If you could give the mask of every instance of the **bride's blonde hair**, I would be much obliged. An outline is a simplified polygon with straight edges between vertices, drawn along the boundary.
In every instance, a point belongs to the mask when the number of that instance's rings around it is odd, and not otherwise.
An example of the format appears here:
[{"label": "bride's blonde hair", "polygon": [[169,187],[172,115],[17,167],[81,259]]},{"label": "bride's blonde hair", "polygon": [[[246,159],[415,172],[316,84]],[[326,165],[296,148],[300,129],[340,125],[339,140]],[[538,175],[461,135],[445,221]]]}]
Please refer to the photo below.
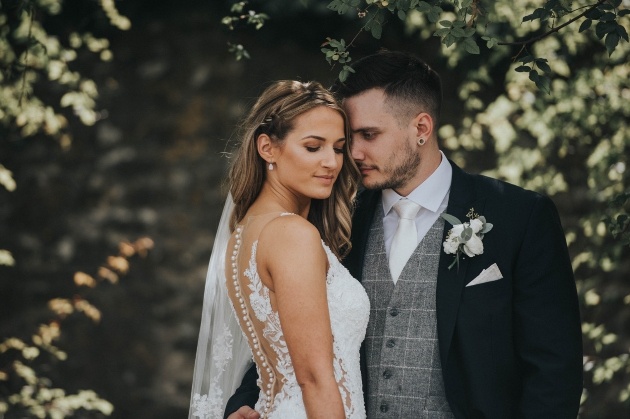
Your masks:
[{"label": "bride's blonde hair", "polygon": [[319,106],[325,106],[338,112],[343,118],[346,139],[343,156],[343,165],[330,196],[325,199],[312,199],[308,219],[318,229],[323,240],[339,258],[344,257],[350,250],[351,217],[359,176],[358,169],[350,154],[350,145],[349,124],[346,114],[332,94],[319,83],[282,80],[273,83],[260,96],[241,125],[240,143],[234,153],[229,172],[230,189],[235,206],[230,219],[230,227],[232,231],[242,219],[259,194],[265,180],[267,163],[258,153],[256,141],[260,134],[267,134],[275,144],[281,146],[284,140],[294,127],[293,122],[296,117]]}]

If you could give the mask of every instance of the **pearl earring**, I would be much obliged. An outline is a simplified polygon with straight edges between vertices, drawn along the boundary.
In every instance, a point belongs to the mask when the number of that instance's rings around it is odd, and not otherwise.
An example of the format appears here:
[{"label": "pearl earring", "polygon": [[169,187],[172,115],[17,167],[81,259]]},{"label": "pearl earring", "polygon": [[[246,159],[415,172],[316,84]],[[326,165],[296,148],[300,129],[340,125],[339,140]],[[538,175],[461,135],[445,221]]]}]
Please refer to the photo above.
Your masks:
[{"label": "pearl earring", "polygon": [[269,171],[273,171],[274,170],[273,165],[273,164],[271,161],[268,166],[268,169]]}]

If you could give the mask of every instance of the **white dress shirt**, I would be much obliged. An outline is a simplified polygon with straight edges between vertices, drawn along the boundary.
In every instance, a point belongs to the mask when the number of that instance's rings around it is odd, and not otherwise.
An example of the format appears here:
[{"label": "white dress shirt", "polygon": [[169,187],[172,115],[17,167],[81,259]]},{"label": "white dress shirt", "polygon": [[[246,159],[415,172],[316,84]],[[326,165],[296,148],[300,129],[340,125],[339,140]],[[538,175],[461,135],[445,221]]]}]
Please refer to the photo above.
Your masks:
[{"label": "white dress shirt", "polygon": [[[415,222],[417,230],[418,245],[428,231],[438,218],[442,212],[446,210],[448,204],[450,187],[452,178],[452,168],[445,155],[440,150],[441,158],[441,162],[437,169],[422,183],[411,192],[406,198],[418,204],[421,208],[416,216]],[[393,205],[403,197],[397,193],[392,189],[384,189],[382,192],[382,203],[384,215],[383,222],[385,245],[388,259],[393,239],[398,223],[398,214],[393,209]]]}]

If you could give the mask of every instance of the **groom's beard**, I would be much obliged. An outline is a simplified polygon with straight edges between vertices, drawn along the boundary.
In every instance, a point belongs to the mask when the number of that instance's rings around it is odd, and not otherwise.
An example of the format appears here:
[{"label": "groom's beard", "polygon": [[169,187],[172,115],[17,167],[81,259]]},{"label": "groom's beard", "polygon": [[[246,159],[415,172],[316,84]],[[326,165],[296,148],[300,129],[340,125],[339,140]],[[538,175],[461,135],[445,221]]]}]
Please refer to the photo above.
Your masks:
[{"label": "groom's beard", "polygon": [[377,166],[378,170],[385,178],[379,182],[369,183],[363,182],[363,186],[368,189],[382,190],[383,189],[399,189],[403,187],[416,175],[421,162],[421,158],[417,150],[410,145],[408,141],[404,141],[405,147],[394,152],[390,157],[389,161],[381,167]]}]

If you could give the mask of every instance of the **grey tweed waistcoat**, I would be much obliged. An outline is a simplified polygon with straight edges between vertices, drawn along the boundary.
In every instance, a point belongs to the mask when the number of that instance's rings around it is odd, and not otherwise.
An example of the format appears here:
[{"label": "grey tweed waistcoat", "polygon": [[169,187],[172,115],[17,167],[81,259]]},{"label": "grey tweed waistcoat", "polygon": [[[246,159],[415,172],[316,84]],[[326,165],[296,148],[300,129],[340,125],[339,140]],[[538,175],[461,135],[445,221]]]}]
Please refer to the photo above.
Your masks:
[{"label": "grey tweed waistcoat", "polygon": [[368,238],[362,282],[369,296],[371,308],[365,343],[368,372],[367,418],[409,418],[448,419],[453,418],[445,396],[437,337],[437,326],[435,308],[437,276],[444,222],[443,218],[438,218],[411,256],[395,285],[390,274],[384,242],[382,219],[383,215],[382,206],[378,205]]}]

